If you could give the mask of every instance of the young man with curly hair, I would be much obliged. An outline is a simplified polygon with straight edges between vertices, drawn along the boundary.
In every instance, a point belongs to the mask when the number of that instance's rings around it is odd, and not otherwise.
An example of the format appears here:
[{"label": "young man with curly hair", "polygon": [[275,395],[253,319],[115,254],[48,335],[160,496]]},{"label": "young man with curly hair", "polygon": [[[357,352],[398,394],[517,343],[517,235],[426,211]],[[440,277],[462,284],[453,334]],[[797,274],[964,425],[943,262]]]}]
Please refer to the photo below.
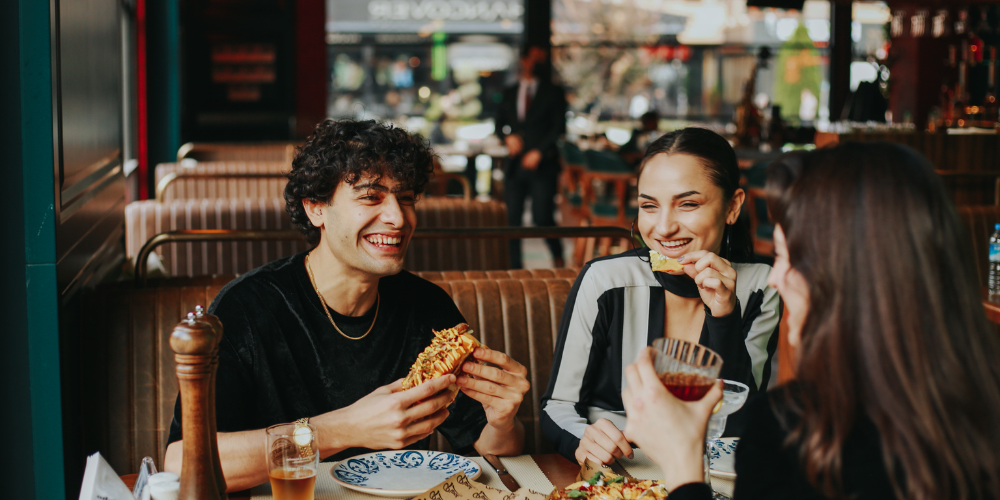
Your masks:
[{"label": "young man with curly hair", "polygon": [[[308,252],[269,263],[234,280],[219,293],[209,309],[224,325],[216,387],[218,440],[223,471],[230,492],[267,482],[264,428],[308,417],[317,430],[321,458],[337,460],[375,449],[425,448],[434,429],[442,432],[457,453],[519,454],[523,446],[523,425],[514,417],[529,386],[526,368],[503,353],[479,347],[472,356],[488,364],[465,362],[460,376],[448,375],[401,392],[400,381],[433,336],[431,330],[447,329],[465,321],[449,296],[439,287],[402,269],[403,258],[417,221],[414,206],[432,171],[432,153],[424,142],[402,130],[372,122],[326,120],[296,153],[285,191],[286,209],[314,248]],[[165,459],[167,470],[180,471],[181,449],[178,400]],[[461,389],[453,405],[447,387],[453,383]]]}]

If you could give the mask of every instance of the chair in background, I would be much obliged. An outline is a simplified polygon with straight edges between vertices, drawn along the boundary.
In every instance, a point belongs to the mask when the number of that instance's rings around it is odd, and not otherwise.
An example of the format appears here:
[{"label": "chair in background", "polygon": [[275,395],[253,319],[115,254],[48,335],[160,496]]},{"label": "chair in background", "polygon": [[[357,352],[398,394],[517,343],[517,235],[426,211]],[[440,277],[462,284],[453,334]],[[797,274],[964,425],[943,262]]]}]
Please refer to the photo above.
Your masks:
[{"label": "chair in background", "polygon": [[560,160],[562,168],[559,190],[560,194],[559,207],[562,225],[575,226],[588,219],[588,211],[586,206],[583,202],[583,177],[586,170],[586,159],[582,151],[576,145],[566,141],[559,141]]},{"label": "chair in background", "polygon": [[625,160],[615,153],[609,151],[587,150],[584,154],[587,168],[583,175],[583,202],[589,213],[590,224],[601,226],[606,225],[628,227],[638,213],[638,208],[633,202],[633,192],[637,184],[635,172]]},{"label": "chair in background", "polygon": [[773,258],[773,232],[774,226],[768,216],[766,194],[764,187],[766,182],[767,170],[770,161],[758,161],[749,167],[742,178],[743,182],[741,186],[745,190],[746,196],[743,207],[744,216],[748,217],[750,222],[754,253],[761,257],[768,258]]},{"label": "chair in background", "polygon": [[747,187],[744,206],[750,221],[751,233],[753,240],[753,250],[758,256],[774,258],[774,249],[773,236],[774,226],[768,215],[766,193],[764,189],[759,187]]}]

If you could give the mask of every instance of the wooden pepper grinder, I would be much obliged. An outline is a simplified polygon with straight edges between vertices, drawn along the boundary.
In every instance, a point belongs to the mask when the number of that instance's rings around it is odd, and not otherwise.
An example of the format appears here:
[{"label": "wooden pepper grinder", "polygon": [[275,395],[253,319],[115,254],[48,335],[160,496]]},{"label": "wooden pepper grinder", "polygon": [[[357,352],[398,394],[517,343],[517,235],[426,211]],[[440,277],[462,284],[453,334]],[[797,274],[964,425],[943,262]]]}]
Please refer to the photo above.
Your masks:
[{"label": "wooden pepper grinder", "polygon": [[211,324],[197,319],[193,313],[189,313],[188,317],[177,325],[171,334],[170,345],[175,354],[176,368],[181,398],[183,442],[183,454],[179,500],[221,500],[228,497],[218,489],[216,471],[218,466],[218,456],[212,454],[212,444],[217,438],[209,422],[214,422],[215,418],[211,413],[210,397],[215,367],[214,356],[221,338]]},{"label": "wooden pepper grinder", "polygon": [[197,320],[208,323],[214,328],[218,341],[212,355],[211,380],[209,384],[208,409],[210,433],[213,437],[210,441],[211,455],[215,469],[216,483],[221,496],[225,498],[227,488],[221,465],[218,450],[216,408],[216,377],[219,360],[218,356],[219,346],[223,337],[223,327],[221,321],[214,315],[207,314],[203,306],[197,304],[194,315]]}]

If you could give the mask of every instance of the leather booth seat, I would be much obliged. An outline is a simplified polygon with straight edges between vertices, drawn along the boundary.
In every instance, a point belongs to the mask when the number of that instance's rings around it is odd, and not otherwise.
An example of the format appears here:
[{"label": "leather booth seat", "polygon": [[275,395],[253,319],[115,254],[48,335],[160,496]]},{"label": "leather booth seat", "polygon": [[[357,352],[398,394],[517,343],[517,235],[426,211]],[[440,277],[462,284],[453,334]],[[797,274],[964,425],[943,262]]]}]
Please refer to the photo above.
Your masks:
[{"label": "leather booth seat", "polygon": [[[173,327],[199,304],[206,306],[234,275],[209,278],[173,278],[151,281],[146,288],[136,288],[130,283],[116,283],[100,287],[84,297],[83,311],[104,311],[90,316],[84,324],[86,338],[91,340],[79,351],[81,371],[74,379],[79,382],[82,421],[77,423],[83,431],[86,448],[100,451],[116,471],[123,474],[133,472],[145,455],[162,462],[178,387],[174,372],[175,366],[168,340]],[[532,387],[522,403],[518,415],[526,430],[526,453],[550,453],[554,448],[543,438],[539,424],[540,398],[548,382],[556,336],[564,305],[577,270],[549,269],[532,272],[510,271],[490,272],[492,278],[470,279],[455,273],[420,273],[447,291],[482,342],[493,349],[505,352],[528,368]],[[447,449],[446,442],[438,434],[431,440],[434,449]]]},{"label": "leather booth seat", "polygon": [[[177,230],[200,229],[287,230],[293,228],[282,198],[256,198],[180,199],[165,203],[149,200],[133,202],[126,206],[126,256],[133,260],[145,242],[156,234]],[[304,240],[280,241],[173,243],[161,246],[156,250],[168,277],[241,274],[274,260],[304,251],[308,248]],[[455,269],[466,270],[505,269],[509,264],[509,247],[504,239],[466,239],[462,240],[412,240],[404,261],[404,267],[412,271]],[[485,202],[441,197],[427,197],[416,203],[418,227],[433,228],[500,227],[507,225],[505,204],[493,200]]]},{"label": "leather booth seat", "polygon": [[182,199],[251,198],[282,198],[287,179],[278,177],[272,178],[250,178],[246,179],[228,178],[213,179],[209,178],[183,178],[185,174],[213,175],[224,174],[282,174],[288,171],[290,165],[280,162],[231,162],[165,163],[156,165],[154,177],[157,187],[166,176],[180,175],[177,179],[169,183],[163,192],[163,196],[157,201],[166,202]]}]

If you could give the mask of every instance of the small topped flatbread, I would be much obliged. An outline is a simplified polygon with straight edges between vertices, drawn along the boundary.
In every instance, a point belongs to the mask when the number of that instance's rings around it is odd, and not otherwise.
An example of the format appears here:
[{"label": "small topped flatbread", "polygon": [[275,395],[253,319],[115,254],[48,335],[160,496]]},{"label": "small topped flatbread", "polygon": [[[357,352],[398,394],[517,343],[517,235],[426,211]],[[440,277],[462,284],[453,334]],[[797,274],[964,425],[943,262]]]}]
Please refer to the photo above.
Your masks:
[{"label": "small topped flatbread", "polygon": [[654,272],[658,271],[662,272],[673,271],[678,271],[683,269],[683,266],[675,259],[666,257],[651,249],[649,253],[651,266]]},{"label": "small topped flatbread", "polygon": [[[431,343],[418,357],[412,366],[409,373],[402,383],[402,389],[407,390],[435,378],[452,373],[458,375],[462,365],[475,349],[483,344],[470,334],[474,333],[468,324],[463,323],[451,328],[439,331],[432,331],[435,335]],[[452,397],[457,396],[458,386],[453,384],[448,388],[452,393]]]}]

